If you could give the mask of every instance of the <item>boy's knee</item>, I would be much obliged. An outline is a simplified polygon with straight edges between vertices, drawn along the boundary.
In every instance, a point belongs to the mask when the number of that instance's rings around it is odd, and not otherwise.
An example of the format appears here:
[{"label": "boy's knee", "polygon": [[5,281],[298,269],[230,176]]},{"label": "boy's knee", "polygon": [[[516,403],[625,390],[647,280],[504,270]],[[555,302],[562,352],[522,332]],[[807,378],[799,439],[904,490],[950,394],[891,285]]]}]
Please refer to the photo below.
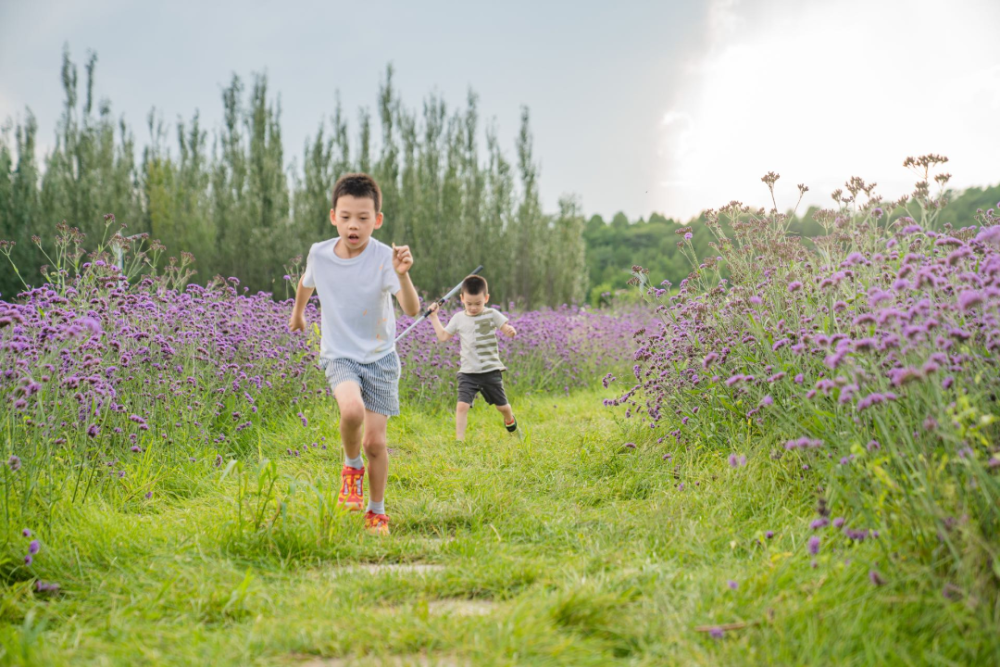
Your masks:
[{"label": "boy's knee", "polygon": [[365,410],[363,403],[359,402],[350,401],[340,405],[341,418],[342,422],[353,427],[361,426],[364,422]]},{"label": "boy's knee", "polygon": [[377,458],[386,454],[386,442],[385,438],[372,437],[372,438],[365,437],[362,443],[366,456],[370,458]]},{"label": "boy's knee", "polygon": [[460,413],[467,413],[471,407],[469,403],[459,402],[456,407],[456,411]]}]

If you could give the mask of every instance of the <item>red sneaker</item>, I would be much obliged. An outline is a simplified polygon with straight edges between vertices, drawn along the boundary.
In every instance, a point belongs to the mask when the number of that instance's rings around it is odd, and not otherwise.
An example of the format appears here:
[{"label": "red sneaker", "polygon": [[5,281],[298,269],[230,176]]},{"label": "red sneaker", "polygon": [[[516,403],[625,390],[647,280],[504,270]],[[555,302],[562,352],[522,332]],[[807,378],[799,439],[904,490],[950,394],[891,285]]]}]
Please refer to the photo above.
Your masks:
[{"label": "red sneaker", "polygon": [[371,511],[367,511],[364,517],[365,523],[365,529],[371,534],[389,536],[389,517],[384,514],[376,514]]},{"label": "red sneaker", "polygon": [[341,487],[338,499],[338,504],[350,511],[360,511],[364,505],[364,500],[363,483],[365,468],[356,469],[346,465],[342,468],[341,477]]}]

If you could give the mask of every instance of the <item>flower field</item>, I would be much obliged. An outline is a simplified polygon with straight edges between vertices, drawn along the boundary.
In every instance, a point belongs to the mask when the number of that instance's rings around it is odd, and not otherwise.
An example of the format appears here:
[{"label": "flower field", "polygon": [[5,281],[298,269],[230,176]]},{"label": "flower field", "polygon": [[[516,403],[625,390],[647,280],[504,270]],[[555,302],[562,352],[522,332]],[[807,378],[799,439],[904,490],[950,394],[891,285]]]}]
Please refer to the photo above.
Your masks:
[{"label": "flower field", "polygon": [[836,208],[814,214],[827,233],[811,240],[788,234],[789,216],[733,204],[705,215],[715,256],[695,257],[689,228],[676,237],[693,270],[679,286],[651,284],[641,266],[632,270],[643,304],[598,309],[576,306],[522,312],[504,307],[519,336],[499,341],[509,393],[526,437],[510,438],[490,410],[473,411],[467,442],[452,441],[458,343],[438,343],[428,322],[400,342],[402,414],[389,424],[391,538],[373,539],[335,503],[341,462],[336,409],[317,365],[319,312],[310,304],[306,334],[287,332],[291,303],[245,290],[235,277],[190,285],[189,257],[155,271],[162,248],[117,236],[84,253],[80,234],[61,226],[44,286],[0,299],[0,593],[0,664],[472,664],[991,664],[1000,660],[996,628],[1000,585],[1000,374],[1000,218],[992,208],[959,226],[936,217],[942,200],[929,194],[936,155],[909,161],[921,178],[913,196],[887,203],[859,178],[834,195]]},{"label": "flower field", "polygon": [[[308,422],[302,410],[332,404],[332,394],[317,366],[319,315],[315,299],[306,312],[313,329],[307,334],[293,334],[286,329],[291,301],[275,301],[266,293],[248,294],[237,278],[217,279],[206,286],[188,284],[186,266],[173,263],[160,275],[138,274],[149,252],[137,244],[119,265],[112,262],[114,246],[103,245],[85,255],[80,234],[62,226],[56,245],[59,250],[49,283],[0,302],[0,418],[8,434],[2,448],[5,516],[30,511],[32,495],[42,493],[47,504],[63,501],[84,502],[91,493],[105,491],[128,498],[150,493],[155,483],[149,476],[147,450],[155,459],[205,461],[217,466],[252,449],[262,429],[293,414]],[[594,385],[599,374],[626,364],[630,352],[627,343],[636,323],[649,318],[643,311],[595,311],[567,306],[552,310],[509,313],[521,336],[500,341],[501,353],[509,366],[508,385],[514,395],[585,388]],[[454,406],[458,344],[438,344],[429,321],[400,341],[402,399],[423,408]],[[400,333],[413,321],[403,315],[396,325]]]},{"label": "flower field", "polygon": [[[828,234],[809,243],[783,233],[782,216],[751,211],[737,203],[709,216],[707,224],[716,237],[717,261],[731,269],[728,281],[705,263],[668,298],[660,287],[647,285],[638,266],[635,279],[656,308],[661,323],[642,332],[634,356],[634,386],[609,404],[625,404],[630,417],[647,425],[665,446],[700,444],[731,450],[733,441],[757,441],[729,455],[732,466],[745,465],[747,454],[779,460],[786,473],[816,482],[818,500],[811,554],[833,545],[848,552],[852,543],[878,538],[888,543],[887,549],[931,566],[949,591],[988,590],[995,598],[1000,570],[1000,434],[996,396],[1000,391],[1000,219],[992,209],[979,213],[980,224],[956,229],[948,222],[934,229],[935,200],[927,193],[927,172],[942,159],[927,155],[914,164],[925,170],[911,201],[885,203],[860,178],[848,182],[849,194],[838,193],[840,208],[817,214]],[[884,582],[873,562],[871,581]]]}]

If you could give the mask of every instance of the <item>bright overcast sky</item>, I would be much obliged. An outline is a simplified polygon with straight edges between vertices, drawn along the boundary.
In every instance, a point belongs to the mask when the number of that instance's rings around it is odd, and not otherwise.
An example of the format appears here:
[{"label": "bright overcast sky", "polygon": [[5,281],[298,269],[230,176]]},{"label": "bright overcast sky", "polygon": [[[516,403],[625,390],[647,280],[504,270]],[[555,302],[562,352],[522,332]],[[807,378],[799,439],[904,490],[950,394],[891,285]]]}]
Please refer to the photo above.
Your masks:
[{"label": "bright overcast sky", "polygon": [[780,173],[778,207],[794,205],[797,182],[810,186],[808,203],[832,206],[829,194],[853,174],[880,185],[876,190],[891,199],[911,191],[916,178],[900,166],[906,156],[933,153],[947,155],[955,188],[1000,183],[1000,121],[1000,1],[988,0],[850,0],[742,2],[738,0],[714,0],[700,29],[704,37],[699,49],[678,56],[684,60],[676,91],[661,119],[659,190],[653,207],[686,215],[708,206],[717,207],[733,198],[757,206],[769,203],[760,176],[771,170]]},{"label": "bright overcast sky", "polygon": [[469,86],[479,94],[481,117],[494,119],[511,157],[521,105],[530,107],[544,208],[554,210],[561,194],[578,193],[586,212],[610,216],[620,209],[633,218],[655,211],[682,218],[735,199],[764,206],[767,193],[758,178],[770,169],[781,173],[779,206],[794,204],[794,184],[804,181],[821,203],[852,174],[880,183],[880,192],[893,197],[908,191],[913,180],[900,165],[905,156],[933,152],[949,155],[954,186],[1000,183],[996,157],[1000,139],[1000,63],[1000,3],[995,0],[758,0],[550,2],[510,0],[500,3],[384,0],[370,3],[243,1],[139,3],[124,0],[54,1],[0,0],[0,118],[22,117],[28,105],[39,119],[41,150],[51,147],[62,100],[58,68],[64,43],[81,69],[89,49],[98,52],[96,90],[145,142],[145,117],[154,105],[168,122],[198,110],[210,128],[221,123],[220,91],[234,72],[245,78],[266,70],[272,89],[281,96],[286,157],[301,160],[303,142],[333,109],[337,90],[352,121],[361,105],[373,108],[386,63],[393,62],[405,104],[418,108],[429,91],[439,91],[452,107],[463,105]]}]

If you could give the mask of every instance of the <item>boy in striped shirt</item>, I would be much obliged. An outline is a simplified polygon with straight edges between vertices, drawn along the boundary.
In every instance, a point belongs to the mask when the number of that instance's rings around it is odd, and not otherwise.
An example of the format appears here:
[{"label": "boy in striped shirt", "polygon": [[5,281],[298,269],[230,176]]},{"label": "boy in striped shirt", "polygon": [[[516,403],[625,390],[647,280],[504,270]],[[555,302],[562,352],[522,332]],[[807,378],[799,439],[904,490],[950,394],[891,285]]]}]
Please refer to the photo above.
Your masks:
[{"label": "boy in striped shirt", "polygon": [[495,406],[503,416],[506,429],[513,434],[517,428],[517,423],[504,391],[502,373],[506,368],[500,360],[496,335],[497,331],[513,338],[517,331],[510,325],[506,316],[494,309],[485,307],[489,297],[487,280],[477,275],[470,275],[462,282],[461,297],[464,309],[452,316],[447,326],[442,326],[437,313],[438,303],[431,306],[430,318],[439,341],[445,342],[458,334],[461,344],[461,364],[458,376],[458,400],[456,408],[456,440],[464,440],[468,413],[478,393],[482,393],[487,403]]}]

